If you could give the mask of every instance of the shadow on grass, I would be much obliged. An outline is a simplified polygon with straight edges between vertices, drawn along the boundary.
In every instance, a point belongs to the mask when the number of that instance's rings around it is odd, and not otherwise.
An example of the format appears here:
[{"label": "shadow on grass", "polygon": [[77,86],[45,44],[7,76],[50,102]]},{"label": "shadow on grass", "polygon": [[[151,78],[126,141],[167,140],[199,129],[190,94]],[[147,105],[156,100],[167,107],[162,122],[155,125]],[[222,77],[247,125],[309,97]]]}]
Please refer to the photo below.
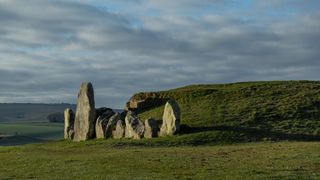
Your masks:
[{"label": "shadow on grass", "polygon": [[10,136],[4,137],[1,139],[0,140],[0,146],[13,146],[29,144],[34,143],[38,143],[47,142],[48,140],[41,139],[28,136],[16,135],[14,136]]},{"label": "shadow on grass", "polygon": [[139,147],[167,147],[190,146],[215,145],[233,144],[251,142],[274,141],[288,140],[291,141],[320,141],[320,136],[309,135],[303,134],[290,134],[279,132],[275,132],[270,130],[250,128],[243,127],[225,126],[201,127],[190,127],[185,125],[181,125],[181,130],[179,134],[172,136],[162,137],[150,139],[142,139],[138,140],[126,139],[122,139],[118,140],[110,139],[107,141],[111,146],[119,148],[134,146]]},{"label": "shadow on grass", "polygon": [[238,134],[243,137],[246,137],[250,142],[250,140],[254,141],[271,140],[285,140],[304,141],[320,141],[320,137],[319,135],[297,134],[292,134],[281,132],[274,131],[266,129],[251,128],[247,127],[229,126],[223,125],[219,126],[205,127],[190,127],[186,125],[181,125],[181,130],[180,134],[188,134],[204,132],[215,131],[219,131],[232,132]]}]

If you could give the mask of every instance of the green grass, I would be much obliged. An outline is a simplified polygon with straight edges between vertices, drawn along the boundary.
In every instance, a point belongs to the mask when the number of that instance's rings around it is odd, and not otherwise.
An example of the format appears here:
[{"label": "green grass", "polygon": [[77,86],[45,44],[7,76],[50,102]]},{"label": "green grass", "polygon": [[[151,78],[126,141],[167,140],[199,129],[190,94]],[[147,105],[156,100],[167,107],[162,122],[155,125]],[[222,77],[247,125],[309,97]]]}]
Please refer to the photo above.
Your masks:
[{"label": "green grass", "polygon": [[[181,124],[181,132],[175,136],[149,139],[134,140],[124,139],[92,140],[78,143],[64,140],[39,144],[33,144],[11,147],[0,147],[0,179],[191,179],[318,179],[320,175],[320,143],[314,141],[320,141],[320,81],[275,81],[273,82],[253,82],[213,85],[194,85],[171,90],[151,93],[147,95],[143,93],[135,94],[136,98],[152,98],[161,99],[163,103],[156,102],[153,106],[143,110],[139,115],[143,120],[149,117],[155,117],[161,123],[164,103],[170,98],[176,99],[180,106],[182,115]],[[41,123],[24,123],[20,122],[16,124],[10,123],[0,123],[0,132],[10,134],[17,132],[32,137],[47,136],[62,137],[63,124]],[[23,142],[25,137],[13,137]]]},{"label": "green grass", "polygon": [[[230,128],[252,129],[270,133],[273,132],[287,134],[287,136],[296,135],[301,135],[319,137],[320,133],[320,81],[272,81],[270,82],[250,82],[226,84],[208,85],[193,85],[167,91],[155,92],[146,94],[140,93],[133,96],[140,99],[149,98],[162,99],[164,104],[168,98],[172,98],[176,100],[180,106],[182,115],[181,122],[184,126],[201,128],[210,127],[214,128],[227,126]],[[149,117],[153,117],[159,121],[162,119],[163,105],[156,104],[155,106],[143,110],[139,115],[143,120]]]},{"label": "green grass", "polygon": [[260,143],[241,144],[218,146],[205,146],[195,147],[191,146],[169,147],[139,147],[130,145],[126,146],[118,146],[122,140],[93,140],[88,142],[72,143],[68,141],[63,141],[41,144],[36,144],[14,147],[0,147],[0,162],[5,162],[0,164],[0,179],[7,179],[113,179],[195,179],[303,179],[317,179],[320,175],[320,144],[313,142],[280,142],[274,143],[270,142]]},{"label": "green grass", "polygon": [[42,122],[44,123],[36,122],[38,123],[22,122],[19,122],[15,123],[0,123],[0,131],[2,134],[15,135],[21,135],[36,138],[60,139],[63,138],[63,126],[65,126],[61,123],[50,123]]}]

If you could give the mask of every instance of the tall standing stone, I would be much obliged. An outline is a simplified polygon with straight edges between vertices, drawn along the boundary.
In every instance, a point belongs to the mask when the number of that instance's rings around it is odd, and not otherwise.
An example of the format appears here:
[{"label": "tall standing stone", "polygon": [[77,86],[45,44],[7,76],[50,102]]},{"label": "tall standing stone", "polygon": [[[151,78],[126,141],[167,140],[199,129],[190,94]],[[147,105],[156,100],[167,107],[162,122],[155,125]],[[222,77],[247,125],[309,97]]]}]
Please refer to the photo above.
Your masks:
[{"label": "tall standing stone", "polygon": [[74,134],[74,125],[75,115],[73,111],[71,109],[67,108],[66,110],[65,108],[64,115],[64,138],[67,139],[72,139]]},{"label": "tall standing stone", "polygon": [[94,92],[92,84],[90,82],[86,82],[81,84],[80,90],[78,94],[77,105],[75,119],[74,130],[75,132],[73,141],[80,141],[87,140],[95,137],[95,109]]},{"label": "tall standing stone", "polygon": [[163,122],[160,131],[160,136],[172,135],[180,131],[180,109],[178,104],[174,100],[170,100],[166,103],[163,116]]}]

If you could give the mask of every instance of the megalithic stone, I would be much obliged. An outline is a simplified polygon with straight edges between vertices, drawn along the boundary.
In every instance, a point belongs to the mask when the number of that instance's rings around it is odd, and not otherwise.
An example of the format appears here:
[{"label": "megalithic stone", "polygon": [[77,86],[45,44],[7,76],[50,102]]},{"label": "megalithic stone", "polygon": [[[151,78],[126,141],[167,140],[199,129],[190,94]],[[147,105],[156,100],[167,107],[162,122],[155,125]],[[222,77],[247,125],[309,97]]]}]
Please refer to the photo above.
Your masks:
[{"label": "megalithic stone", "polygon": [[170,100],[166,103],[163,116],[163,122],[160,131],[160,136],[174,135],[175,134],[180,131],[180,110],[179,106],[176,101],[172,100]]},{"label": "megalithic stone", "polygon": [[65,108],[64,115],[64,139],[72,139],[74,134],[73,132],[74,130],[74,125],[75,115],[73,111],[69,108],[67,108],[66,110]]},{"label": "megalithic stone", "polygon": [[78,95],[76,113],[75,117],[74,130],[74,136],[73,140],[76,141],[83,141],[94,138],[95,136],[95,107],[94,92],[92,84],[89,82],[83,82],[81,86]]}]

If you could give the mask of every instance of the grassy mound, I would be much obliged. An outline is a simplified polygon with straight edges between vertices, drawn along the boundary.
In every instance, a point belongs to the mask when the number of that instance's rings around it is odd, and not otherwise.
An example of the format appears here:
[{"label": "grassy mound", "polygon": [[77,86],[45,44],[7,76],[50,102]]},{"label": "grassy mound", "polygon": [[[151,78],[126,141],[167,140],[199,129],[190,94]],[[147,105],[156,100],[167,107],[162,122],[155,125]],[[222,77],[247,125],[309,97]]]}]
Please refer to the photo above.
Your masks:
[{"label": "grassy mound", "polygon": [[183,126],[182,130],[187,133],[200,132],[208,134],[214,131],[220,131],[234,133],[234,137],[252,136],[248,139],[280,138],[281,139],[313,139],[319,139],[320,131],[320,81],[273,81],[271,82],[248,82],[227,84],[209,85],[193,85],[167,91],[148,93],[151,97],[145,97],[145,93],[140,93],[133,95],[141,99],[148,98],[163,99],[163,104],[156,103],[154,107],[149,107],[139,114],[141,119],[145,119],[152,116],[161,122],[165,101],[170,98],[175,99],[180,106],[182,115],[181,122]]}]

